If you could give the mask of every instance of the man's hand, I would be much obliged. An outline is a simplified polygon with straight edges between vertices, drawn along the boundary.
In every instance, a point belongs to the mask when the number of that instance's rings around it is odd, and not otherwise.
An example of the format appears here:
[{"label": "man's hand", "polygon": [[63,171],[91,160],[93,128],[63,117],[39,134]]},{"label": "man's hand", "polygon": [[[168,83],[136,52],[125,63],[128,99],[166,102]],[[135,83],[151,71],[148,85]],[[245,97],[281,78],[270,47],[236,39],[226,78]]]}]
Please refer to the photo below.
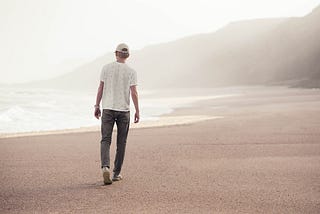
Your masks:
[{"label": "man's hand", "polygon": [[134,118],[134,123],[138,123],[140,118],[139,112],[136,112]]},{"label": "man's hand", "polygon": [[101,115],[101,113],[100,108],[95,108],[94,115],[98,120]]}]

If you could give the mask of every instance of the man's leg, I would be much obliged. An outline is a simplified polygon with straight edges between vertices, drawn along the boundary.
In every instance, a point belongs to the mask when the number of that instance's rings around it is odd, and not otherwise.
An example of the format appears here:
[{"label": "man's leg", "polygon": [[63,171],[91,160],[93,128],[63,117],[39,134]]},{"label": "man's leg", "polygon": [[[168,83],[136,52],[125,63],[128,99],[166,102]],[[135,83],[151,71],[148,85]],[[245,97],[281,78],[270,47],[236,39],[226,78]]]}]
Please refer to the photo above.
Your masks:
[{"label": "man's leg", "polygon": [[110,147],[112,138],[112,134],[115,120],[114,116],[114,112],[106,109],[104,109],[102,114],[101,123],[101,135],[102,135],[100,151],[101,151],[101,167],[106,167],[106,166],[110,168]]},{"label": "man's leg", "polygon": [[113,168],[114,175],[119,175],[120,173],[124,158],[126,145],[129,128],[130,120],[130,112],[118,112],[116,123],[117,125],[117,146],[116,155],[114,163],[114,170]]}]

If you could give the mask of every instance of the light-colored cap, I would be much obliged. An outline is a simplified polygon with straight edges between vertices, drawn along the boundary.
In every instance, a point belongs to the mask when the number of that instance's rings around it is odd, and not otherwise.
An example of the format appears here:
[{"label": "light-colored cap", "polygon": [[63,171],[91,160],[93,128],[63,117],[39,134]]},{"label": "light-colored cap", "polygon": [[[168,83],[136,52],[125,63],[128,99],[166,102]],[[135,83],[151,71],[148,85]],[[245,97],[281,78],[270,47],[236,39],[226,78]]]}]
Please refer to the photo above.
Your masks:
[{"label": "light-colored cap", "polygon": [[129,49],[128,45],[124,44],[126,43],[122,43],[118,45],[116,49],[117,52],[125,53],[129,53]]}]

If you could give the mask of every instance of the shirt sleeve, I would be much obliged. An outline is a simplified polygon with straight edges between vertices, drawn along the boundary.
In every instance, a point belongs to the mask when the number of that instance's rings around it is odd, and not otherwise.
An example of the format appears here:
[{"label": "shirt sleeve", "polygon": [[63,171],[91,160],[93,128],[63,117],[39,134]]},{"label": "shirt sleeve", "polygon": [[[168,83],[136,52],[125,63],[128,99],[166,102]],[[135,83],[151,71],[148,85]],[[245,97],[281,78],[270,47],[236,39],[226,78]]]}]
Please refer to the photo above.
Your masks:
[{"label": "shirt sleeve", "polygon": [[133,70],[130,80],[130,86],[132,86],[137,85],[137,75],[136,71]]},{"label": "shirt sleeve", "polygon": [[100,76],[100,81],[104,82],[105,80],[105,66],[104,66],[101,71]]}]

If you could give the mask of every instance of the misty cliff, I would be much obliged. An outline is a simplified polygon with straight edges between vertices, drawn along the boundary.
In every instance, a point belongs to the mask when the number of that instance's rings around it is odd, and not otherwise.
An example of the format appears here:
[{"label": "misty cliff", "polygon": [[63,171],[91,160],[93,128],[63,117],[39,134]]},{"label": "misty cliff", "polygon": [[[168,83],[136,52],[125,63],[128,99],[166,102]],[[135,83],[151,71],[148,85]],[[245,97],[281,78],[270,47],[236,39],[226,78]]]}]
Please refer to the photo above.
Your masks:
[{"label": "misty cliff", "polygon": [[[304,87],[320,87],[320,6],[304,17],[293,18],[248,20],[231,23],[218,31],[208,34],[201,34],[166,43],[149,46],[141,50],[132,52],[128,62],[138,73],[139,85],[144,88],[167,87],[210,87],[232,85],[255,84],[277,84]],[[98,58],[94,61],[84,65],[67,74],[54,79],[33,83],[40,86],[67,88],[97,88],[101,69],[103,65],[114,60],[114,54],[110,53]]]}]

